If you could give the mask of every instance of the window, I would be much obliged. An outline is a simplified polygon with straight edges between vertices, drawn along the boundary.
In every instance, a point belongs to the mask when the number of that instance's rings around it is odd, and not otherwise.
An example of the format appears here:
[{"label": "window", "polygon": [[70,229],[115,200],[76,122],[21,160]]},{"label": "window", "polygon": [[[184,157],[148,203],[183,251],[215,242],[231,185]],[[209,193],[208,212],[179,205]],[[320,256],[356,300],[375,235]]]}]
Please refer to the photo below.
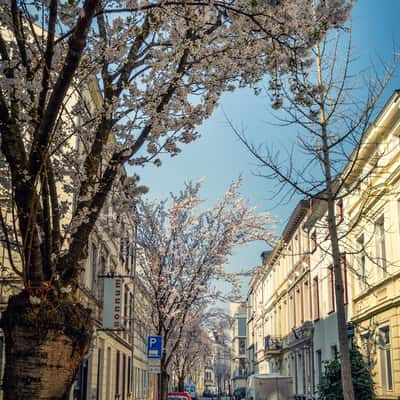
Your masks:
[{"label": "window", "polygon": [[90,286],[93,292],[95,292],[96,288],[97,280],[97,265],[98,249],[96,245],[92,242],[91,249],[91,269],[92,275],[91,279]]},{"label": "window", "polygon": [[107,349],[107,356],[106,367],[107,365],[106,372],[106,399],[112,398],[111,397],[111,372],[112,368],[111,363],[111,349],[109,346]]},{"label": "window", "polygon": [[129,238],[127,235],[125,238],[124,250],[125,252],[124,256],[125,258],[125,267],[128,274],[129,274],[130,270],[130,255],[131,247],[129,243]]},{"label": "window", "polygon": [[343,200],[341,199],[339,199],[337,203],[337,212],[338,222],[339,224],[343,221],[344,217]]},{"label": "window", "polygon": [[321,379],[323,374],[322,357],[322,352],[321,350],[317,350],[316,353],[316,361],[317,373],[318,383],[319,383]]},{"label": "window", "polygon": [[304,365],[303,358],[301,352],[297,353],[297,370],[296,372],[297,374],[298,394],[303,394],[305,393],[304,388]]},{"label": "window", "polygon": [[125,247],[125,237],[126,231],[124,222],[119,219],[120,223],[120,256],[124,261],[125,259],[125,254],[126,256]]},{"label": "window", "polygon": [[87,359],[86,358],[81,366],[78,371],[78,372],[76,380],[76,385],[74,391],[74,398],[81,400],[88,400],[88,373],[89,363]]},{"label": "window", "polygon": [[242,358],[240,358],[239,361],[238,375],[241,377],[245,377],[246,375],[246,359]]},{"label": "window", "polygon": [[4,337],[2,336],[0,336],[0,382],[2,383],[3,372],[4,366],[4,349],[5,351],[4,344]]},{"label": "window", "polygon": [[134,379],[135,385],[134,383],[135,393],[135,398],[138,398],[139,396],[139,388],[140,390],[139,383],[139,370],[136,366],[134,369]]},{"label": "window", "polygon": [[143,370],[141,370],[141,374],[142,386],[142,398],[144,397],[145,389],[145,371]]},{"label": "window", "polygon": [[[105,248],[103,246],[102,248],[99,257],[99,261],[98,272],[100,275],[104,275],[107,271],[107,266],[108,254]],[[97,298],[101,301],[103,301],[104,293],[104,279],[98,279],[97,286]]]},{"label": "window", "polygon": [[103,362],[102,357],[102,353],[101,349],[98,349],[98,354],[97,373],[97,383],[96,400],[100,400],[101,396],[102,380]]},{"label": "window", "polygon": [[126,395],[126,356],[127,355],[123,354],[122,369],[122,399],[125,399]]},{"label": "window", "polygon": [[295,305],[295,301],[293,293],[289,298],[289,312],[290,324],[290,328],[294,328],[296,324],[296,320],[295,316],[296,314]]},{"label": "window", "polygon": [[238,336],[246,336],[246,318],[238,318]]},{"label": "window", "polygon": [[380,366],[381,384],[383,389],[387,391],[393,390],[393,383],[391,354],[390,341],[390,330],[389,325],[387,325],[379,328],[378,336],[378,340],[380,357]]},{"label": "window", "polygon": [[331,345],[331,357],[332,359],[336,359],[338,356],[338,351],[336,343],[335,345]]},{"label": "window", "polygon": [[297,370],[298,372],[297,363],[297,357],[294,355],[292,355],[291,360],[291,372],[293,376],[294,374],[294,383],[293,388],[296,393],[298,392],[298,377]]},{"label": "window", "polygon": [[[328,275],[328,295],[329,313],[334,312],[336,308],[335,299],[336,298],[335,293],[335,286],[334,269],[332,265],[327,269],[329,270]],[[341,272],[342,276],[343,294],[344,304],[346,305],[348,303],[347,270],[347,266],[346,259],[345,255],[342,255],[341,260]]]},{"label": "window", "polygon": [[129,305],[129,320],[128,322],[129,332],[131,332],[132,326],[133,314],[133,310],[134,298],[133,293],[129,293],[129,302],[128,307]]},{"label": "window", "polygon": [[363,233],[362,235],[358,237],[356,242],[357,246],[357,266],[359,277],[359,287],[360,291],[364,290],[366,286],[366,261],[365,248],[364,250],[365,244],[365,239]]},{"label": "window", "polygon": [[328,267],[328,293],[329,309],[329,313],[331,313],[335,311],[335,301],[334,282],[334,277],[333,266]]},{"label": "window", "polygon": [[282,306],[283,305],[279,304],[278,309],[278,313],[275,312],[275,324],[276,324],[275,328],[275,332],[279,337],[282,333]]},{"label": "window", "polygon": [[128,331],[130,325],[129,316],[129,306],[128,302],[129,296],[128,289],[128,285],[124,285],[124,291],[123,295],[124,301],[124,309],[123,313],[124,319],[123,324],[125,331]]},{"label": "window", "polygon": [[317,247],[317,234],[316,230],[313,230],[312,234],[311,232],[311,253],[314,253],[316,251]]},{"label": "window", "polygon": [[137,253],[136,244],[132,244],[131,243],[129,252],[130,256],[130,264],[132,271],[134,268],[134,266],[136,254]]},{"label": "window", "polygon": [[289,324],[288,323],[288,311],[287,300],[285,300],[283,301],[282,312],[282,322],[281,320],[282,325],[282,329],[281,334],[283,334],[283,335],[287,333]]},{"label": "window", "polygon": [[360,335],[360,341],[361,345],[360,347],[364,362],[370,369],[371,367],[371,353],[370,338],[370,334],[371,333],[367,332]]},{"label": "window", "polygon": [[310,292],[310,288],[308,280],[306,281],[304,281],[303,287],[303,291],[304,311],[304,320],[306,321],[310,321],[312,318],[311,309]]},{"label": "window", "polygon": [[90,262],[90,258],[89,258],[85,261],[87,262],[83,265],[86,266],[81,270],[80,279],[79,283],[81,287],[85,287],[86,285],[86,271]]},{"label": "window", "polygon": [[297,287],[295,293],[296,297],[295,298],[295,308],[296,312],[295,319],[295,326],[298,326],[303,323],[303,314],[302,305],[303,305],[301,289],[300,287]]},{"label": "window", "polygon": [[292,250],[292,245],[289,245],[288,248],[289,264],[289,269],[290,271],[293,267],[294,263],[294,256]]},{"label": "window", "polygon": [[320,316],[320,308],[319,289],[319,280],[317,275],[313,280],[313,316],[314,320],[319,320]]},{"label": "window", "polygon": [[128,380],[127,378],[128,386],[128,394],[131,394],[132,390],[132,382],[131,377],[132,379],[131,366],[131,357],[128,356],[128,364],[127,368]]},{"label": "window", "polygon": [[115,381],[115,395],[118,396],[119,396],[120,392],[120,352],[118,351],[116,352],[116,356]]},{"label": "window", "polygon": [[342,281],[344,293],[343,295],[344,297],[344,303],[345,305],[348,304],[348,294],[347,275],[347,265],[346,256],[344,255],[342,255],[341,259],[341,263]]},{"label": "window", "polygon": [[246,339],[244,338],[239,338],[239,355],[245,355],[246,351]]},{"label": "window", "polygon": [[386,275],[387,271],[386,248],[385,237],[384,214],[375,222],[376,252],[376,259],[377,265],[379,269],[378,276],[382,278]]}]

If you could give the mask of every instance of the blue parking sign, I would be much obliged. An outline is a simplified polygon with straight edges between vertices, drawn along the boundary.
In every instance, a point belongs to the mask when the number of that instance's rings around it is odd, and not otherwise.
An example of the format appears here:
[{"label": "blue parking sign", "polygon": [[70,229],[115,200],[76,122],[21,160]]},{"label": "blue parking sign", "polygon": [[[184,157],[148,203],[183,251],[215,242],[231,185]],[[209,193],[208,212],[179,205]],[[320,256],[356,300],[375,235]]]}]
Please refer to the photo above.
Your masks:
[{"label": "blue parking sign", "polygon": [[162,349],[162,336],[148,336],[147,345],[147,358],[152,359],[161,359]]}]

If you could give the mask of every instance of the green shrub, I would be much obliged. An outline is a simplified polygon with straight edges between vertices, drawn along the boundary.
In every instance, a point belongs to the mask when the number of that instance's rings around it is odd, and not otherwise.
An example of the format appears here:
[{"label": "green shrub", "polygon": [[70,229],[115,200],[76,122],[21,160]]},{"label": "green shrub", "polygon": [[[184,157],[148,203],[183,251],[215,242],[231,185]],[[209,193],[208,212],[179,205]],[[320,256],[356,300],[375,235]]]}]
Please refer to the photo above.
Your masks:
[{"label": "green shrub", "polygon": [[[375,400],[374,386],[370,370],[368,368],[358,348],[354,347],[350,352],[351,365],[352,369],[352,376],[356,400]],[[324,400],[342,400],[343,396],[340,371],[341,370],[340,361],[337,357],[335,359],[325,363],[325,369],[318,388],[319,399]]]}]

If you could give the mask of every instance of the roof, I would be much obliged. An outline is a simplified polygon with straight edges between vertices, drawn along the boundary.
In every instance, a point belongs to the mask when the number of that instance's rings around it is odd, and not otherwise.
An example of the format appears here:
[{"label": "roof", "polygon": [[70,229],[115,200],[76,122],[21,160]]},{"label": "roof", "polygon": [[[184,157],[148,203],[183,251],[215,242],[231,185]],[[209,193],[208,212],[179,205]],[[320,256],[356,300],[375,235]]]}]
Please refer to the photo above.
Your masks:
[{"label": "roof", "polygon": [[283,241],[287,243],[289,241],[306,214],[309,208],[309,200],[304,199],[299,201],[296,207],[292,213],[287,224],[286,225],[282,234]]},{"label": "roof", "polygon": [[308,230],[309,230],[314,226],[317,221],[321,219],[326,212],[327,210],[328,202],[324,200],[318,199],[313,199],[315,198],[311,199],[311,212],[309,216],[303,225],[303,229]]},{"label": "roof", "polygon": [[343,174],[349,173],[346,179],[346,184],[352,184],[357,178],[364,165],[368,162],[368,156],[376,147],[376,143],[378,143],[378,137],[390,124],[398,116],[400,105],[399,106],[400,93],[400,89],[396,89],[380,111],[372,124],[367,128],[362,137],[362,138],[351,154],[348,163],[343,170]]}]

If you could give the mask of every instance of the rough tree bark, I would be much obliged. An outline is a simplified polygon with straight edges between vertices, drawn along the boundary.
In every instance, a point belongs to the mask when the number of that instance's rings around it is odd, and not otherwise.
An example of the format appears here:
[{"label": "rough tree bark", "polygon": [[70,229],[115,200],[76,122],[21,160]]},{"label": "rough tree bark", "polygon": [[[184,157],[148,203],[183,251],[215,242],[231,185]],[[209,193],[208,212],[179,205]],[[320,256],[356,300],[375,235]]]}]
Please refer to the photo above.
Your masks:
[{"label": "rough tree bark", "polygon": [[334,280],[334,289],[336,301],[336,307],[339,347],[341,366],[341,375],[344,400],[354,400],[355,397],[353,385],[350,355],[347,333],[347,326],[344,299],[344,287],[342,275],[342,258],[340,252],[336,223],[335,204],[332,194],[328,195],[328,218],[329,230],[331,237]]},{"label": "rough tree bark", "polygon": [[40,304],[32,305],[28,297],[33,294],[25,290],[9,299],[8,307],[2,315],[1,324],[4,333],[6,347],[4,381],[4,399],[9,400],[23,400],[42,399],[63,400],[66,396],[80,365],[84,355],[88,351],[92,330],[92,321],[89,310],[67,297],[63,299],[53,293],[42,293],[38,290],[34,292],[35,297],[41,298]]},{"label": "rough tree bark", "polygon": [[178,378],[178,390],[179,392],[183,392],[184,390],[184,383],[185,377],[182,375],[181,374]]},{"label": "rough tree bark", "polygon": [[168,390],[169,376],[165,362],[162,361],[165,360],[164,355],[161,360],[160,389],[160,397],[159,395],[160,400],[167,400],[168,396]]}]

